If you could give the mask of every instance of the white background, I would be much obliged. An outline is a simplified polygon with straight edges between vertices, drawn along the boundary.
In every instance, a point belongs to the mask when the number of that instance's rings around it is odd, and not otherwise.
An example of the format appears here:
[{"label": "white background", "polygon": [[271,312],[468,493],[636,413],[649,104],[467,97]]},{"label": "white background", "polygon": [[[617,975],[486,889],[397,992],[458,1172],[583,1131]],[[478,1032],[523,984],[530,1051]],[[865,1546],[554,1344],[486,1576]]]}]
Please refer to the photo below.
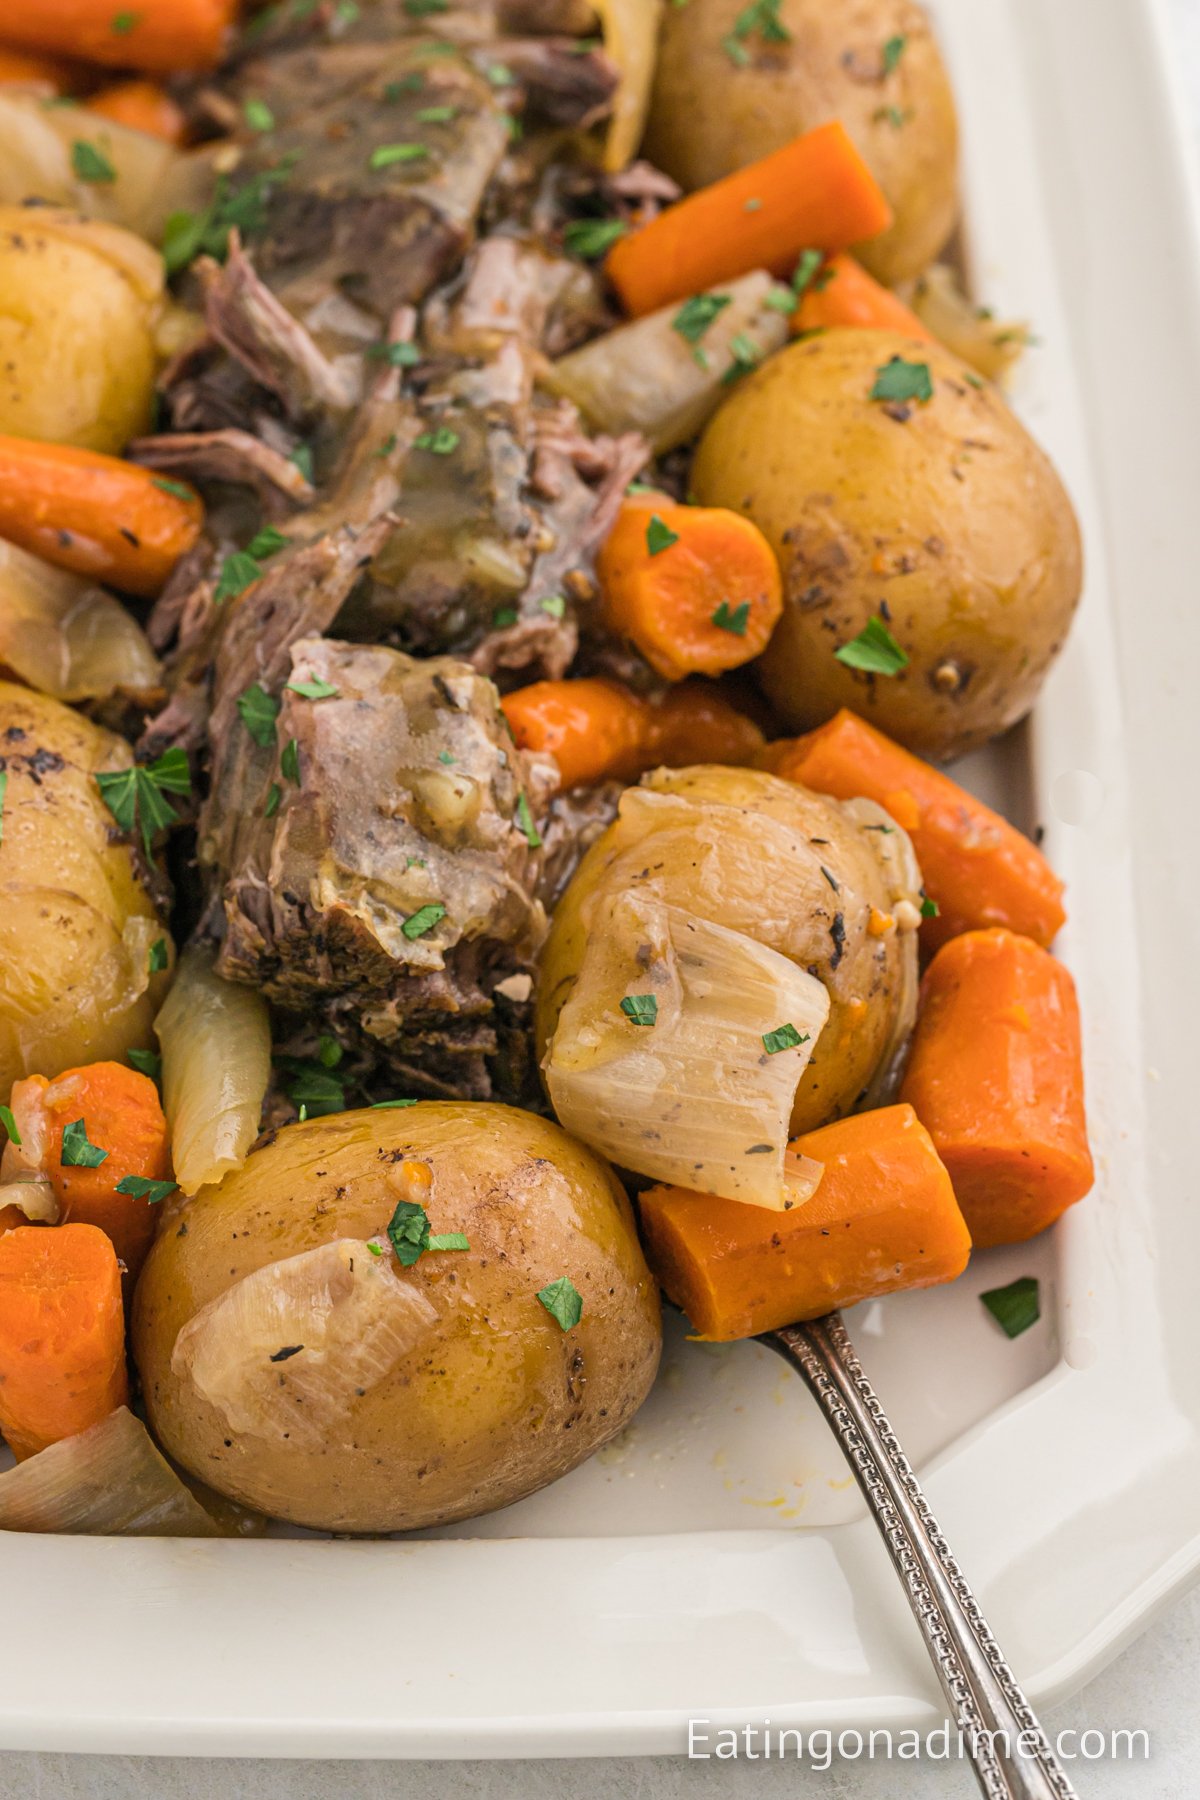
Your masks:
[{"label": "white background", "polygon": [[[822,1773],[790,1763],[689,1763],[682,1759],[614,1759],[579,1763],[395,1763],[215,1762],[13,1754],[0,1756],[0,1800],[392,1800],[633,1800],[736,1800],[742,1796],[773,1800],[927,1800],[977,1791],[964,1765],[841,1763]],[[1075,1762],[1070,1770],[1083,1800],[1108,1800],[1134,1793],[1141,1800],[1193,1800],[1200,1791],[1200,1721],[1195,1708],[1200,1661],[1200,1591],[1177,1605],[1081,1694],[1045,1718],[1049,1731],[1143,1729],[1149,1733],[1153,1751],[1149,1763]],[[1177,56],[1191,98],[1196,144],[1200,150],[1200,0],[1169,0]],[[892,1579],[881,1553],[880,1579]]]}]

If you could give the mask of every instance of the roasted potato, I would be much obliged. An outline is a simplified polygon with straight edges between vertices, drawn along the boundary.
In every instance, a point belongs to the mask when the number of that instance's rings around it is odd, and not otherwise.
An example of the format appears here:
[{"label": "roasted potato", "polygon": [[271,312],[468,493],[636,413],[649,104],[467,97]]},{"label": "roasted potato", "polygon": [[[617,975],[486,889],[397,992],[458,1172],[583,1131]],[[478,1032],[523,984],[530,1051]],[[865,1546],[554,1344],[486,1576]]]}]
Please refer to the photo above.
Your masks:
[{"label": "roasted potato", "polygon": [[0,433],[68,444],[114,454],[150,424],[156,366],[155,325],[163,294],[162,259],[143,242],[122,228],[50,207],[0,206]]},{"label": "roasted potato", "polygon": [[[1028,712],[1070,625],[1081,591],[1083,553],[1073,508],[1055,469],[993,387],[984,384],[951,352],[883,332],[840,328],[794,344],[740,384],[705,430],[690,482],[700,504],[741,510],[764,531],[780,559],[785,589],[785,611],[757,670],[785,725],[798,730],[816,727],[846,705],[912,749],[943,759],[969,750],[1011,726]],[[895,676],[847,667],[835,654],[878,618],[909,659]],[[895,358],[928,370],[933,396],[899,401],[871,397],[881,374]]]},{"label": "roasted potato", "polygon": [[[666,1016],[672,988],[695,953],[690,945],[653,957],[634,940],[625,946],[629,959],[591,1019],[563,1018],[569,1042],[555,1038],[560,1016],[595,965],[619,949],[620,925],[605,912],[609,904],[644,897],[762,947],[818,981],[828,993],[828,1015],[782,1125],[794,1135],[828,1122],[869,1098],[879,1103],[913,1023],[916,1002],[919,876],[906,835],[872,802],[839,803],[757,770],[704,766],[680,770],[659,769],[624,796],[618,819],[586,853],[554,916],[538,980],[537,1027],[553,1095],[556,1063],[569,1070],[584,1055],[615,1056],[607,1034],[624,1030],[619,996],[639,985],[659,994],[658,1009]],[[681,1109],[651,1094],[653,1153],[625,1163],[638,1172],[739,1198],[752,1198],[751,1188],[701,1180],[691,1160],[734,1071],[736,1014],[750,1011],[756,968],[748,961],[743,990],[728,997],[735,1018],[717,1020],[714,1072],[701,1083],[708,1097],[681,1135],[684,1166],[671,1170],[661,1158]],[[751,1079],[785,1072],[784,1058],[763,1057],[762,1033],[787,1022],[770,1011],[784,1006],[785,971],[776,970],[774,999],[753,1033]],[[704,970],[705,1011],[711,1016],[723,976],[740,985],[729,961]],[[653,1049],[653,1033],[636,1033],[636,1049]],[[768,1159],[755,1156],[748,1173],[754,1179]]]},{"label": "roasted potato", "polygon": [[[608,1168],[544,1119],[492,1103],[432,1102],[334,1115],[287,1127],[237,1171],[167,1216],[138,1285],[132,1341],[153,1429],[171,1456],[217,1491],[268,1514],[306,1526],[349,1532],[384,1532],[430,1526],[506,1506],[567,1472],[618,1431],[646,1398],[660,1355],[659,1295],[640,1252],[627,1199]],[[385,1233],[400,1200],[426,1206],[434,1234],[464,1233],[469,1249],[430,1249],[402,1268]],[[564,1276],[582,1295],[582,1317],[564,1330],[537,1295]]]},{"label": "roasted potato", "polygon": [[688,5],[666,7],[644,153],[690,190],[717,180],[822,123],[840,118],[871,168],[895,211],[892,227],[856,252],[878,278],[891,285],[919,274],[936,257],[954,228],[959,208],[957,177],[957,121],[952,91],[925,10],[911,0],[784,0],[777,17],[785,37],[746,25],[745,0],[688,0]]},{"label": "roasted potato", "polygon": [[0,681],[0,770],[5,776],[0,844],[0,962],[5,972],[0,994],[0,1096],[6,1100],[13,1081],[33,1072],[53,1077],[69,1067],[123,1057],[131,1047],[150,1045],[152,1020],[166,990],[167,973],[150,973],[150,947],[162,938],[170,959],[170,942],[128,841],[120,838],[95,782],[96,773],[130,767],[129,745],[49,697]]}]

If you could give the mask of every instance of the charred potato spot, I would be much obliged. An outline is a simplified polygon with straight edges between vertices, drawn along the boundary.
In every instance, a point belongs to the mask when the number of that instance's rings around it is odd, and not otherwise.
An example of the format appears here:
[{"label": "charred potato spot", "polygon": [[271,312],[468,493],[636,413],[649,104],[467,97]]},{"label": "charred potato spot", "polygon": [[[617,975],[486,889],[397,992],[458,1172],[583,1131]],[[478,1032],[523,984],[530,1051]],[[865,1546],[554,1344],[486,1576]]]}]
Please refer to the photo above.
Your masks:
[{"label": "charred potato spot", "polygon": [[[1053,467],[994,389],[970,384],[951,354],[880,331],[832,330],[782,353],[734,392],[706,431],[693,466],[692,486],[702,505],[729,505],[751,517],[777,549],[785,579],[785,613],[759,665],[762,682],[789,729],[808,729],[848,705],[910,747],[940,758],[961,754],[1003,731],[1027,713],[1062,642],[1079,599],[1082,571],[1079,534],[1071,503]],[[934,395],[899,422],[870,398],[877,372],[895,356],[929,365]],[[882,620],[907,656],[908,665],[892,676],[848,668],[835,655],[874,619]]]}]

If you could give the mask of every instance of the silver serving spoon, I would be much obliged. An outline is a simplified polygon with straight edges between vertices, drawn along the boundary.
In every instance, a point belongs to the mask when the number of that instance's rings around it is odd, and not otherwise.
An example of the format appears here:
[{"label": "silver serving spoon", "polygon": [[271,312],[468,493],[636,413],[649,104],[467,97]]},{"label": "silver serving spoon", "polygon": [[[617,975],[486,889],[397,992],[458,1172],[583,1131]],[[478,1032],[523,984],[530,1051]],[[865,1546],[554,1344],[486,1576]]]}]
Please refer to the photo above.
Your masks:
[{"label": "silver serving spoon", "polygon": [[912,1469],[857,1358],[839,1312],[765,1334],[758,1340],[785,1358],[803,1376],[838,1439],[904,1585],[914,1615],[956,1723],[963,1736],[981,1790],[988,1800],[1076,1800],[1075,1791],[1054,1756],[1042,1727],[1012,1673],[933,1516]]}]

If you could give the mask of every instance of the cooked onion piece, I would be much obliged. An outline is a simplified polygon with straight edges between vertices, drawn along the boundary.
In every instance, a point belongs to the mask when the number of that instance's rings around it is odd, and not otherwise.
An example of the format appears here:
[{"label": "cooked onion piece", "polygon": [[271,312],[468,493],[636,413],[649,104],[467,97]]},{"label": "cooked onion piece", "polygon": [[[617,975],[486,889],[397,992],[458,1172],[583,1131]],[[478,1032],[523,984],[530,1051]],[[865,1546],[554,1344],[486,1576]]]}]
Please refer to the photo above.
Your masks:
[{"label": "cooked onion piece", "polygon": [[219,1528],[159,1453],[142,1423],[124,1406],[87,1431],[54,1444],[0,1476],[0,1530],[77,1535],[189,1537],[221,1536]]},{"label": "cooked onion piece", "polygon": [[246,1276],[206,1306],[179,1331],[172,1356],[172,1375],[189,1381],[202,1398],[219,1410],[230,1429],[314,1447],[326,1441],[329,1425],[344,1417],[355,1400],[386,1376],[400,1358],[439,1322],[437,1310],[420,1290],[395,1276],[390,1249],[375,1255],[364,1241],[344,1238],[265,1266]]},{"label": "cooked onion piece", "polygon": [[963,292],[956,272],[947,264],[935,264],[916,282],[911,305],[926,327],[947,347],[982,374],[1001,384],[1030,341],[1028,326],[1021,322],[999,322],[986,310],[975,305]]},{"label": "cooked onion piece", "polygon": [[162,1048],[164,1109],[170,1125],[175,1176],[182,1192],[189,1196],[241,1165],[259,1131],[262,1106],[270,1075],[271,1046],[268,1007],[259,993],[248,987],[223,980],[214,973],[210,953],[194,945],[181,956],[173,988],[154,1025]]},{"label": "cooked onion piece", "polygon": [[636,153],[644,131],[657,58],[657,43],[663,0],[595,0],[600,19],[604,49],[619,71],[620,79],[606,133],[603,157],[604,168],[614,172],[621,171]]},{"label": "cooked onion piece", "polygon": [[695,436],[728,392],[727,377],[752,356],[759,361],[782,346],[787,336],[786,316],[765,302],[778,286],[765,271],[756,271],[713,290],[707,301],[726,301],[700,329],[701,312],[688,313],[677,303],[614,330],[553,363],[545,379],[548,386],[573,400],[596,428],[615,433],[638,429],[659,454]]},{"label": "cooked onion piece", "polygon": [[116,598],[87,580],[53,567],[12,543],[0,540],[0,665],[29,686],[67,703],[107,698],[120,692],[136,699],[149,698],[161,684],[160,664],[136,619]]},{"label": "cooked onion piece", "polygon": [[0,1181],[0,1215],[8,1208],[17,1208],[29,1222],[53,1225],[58,1223],[61,1210],[52,1184],[48,1177],[31,1170],[24,1170]]},{"label": "cooked onion piece", "polygon": [[[666,1182],[778,1209],[792,1205],[802,1190],[786,1180],[785,1155],[795,1092],[830,1008],[823,983],[746,934],[704,921],[643,891],[601,897],[588,918],[588,943],[576,985],[563,1009],[545,1066],[550,1096],[563,1127],[619,1165]],[[771,1055],[763,1043],[785,1021],[796,1043]]]}]

